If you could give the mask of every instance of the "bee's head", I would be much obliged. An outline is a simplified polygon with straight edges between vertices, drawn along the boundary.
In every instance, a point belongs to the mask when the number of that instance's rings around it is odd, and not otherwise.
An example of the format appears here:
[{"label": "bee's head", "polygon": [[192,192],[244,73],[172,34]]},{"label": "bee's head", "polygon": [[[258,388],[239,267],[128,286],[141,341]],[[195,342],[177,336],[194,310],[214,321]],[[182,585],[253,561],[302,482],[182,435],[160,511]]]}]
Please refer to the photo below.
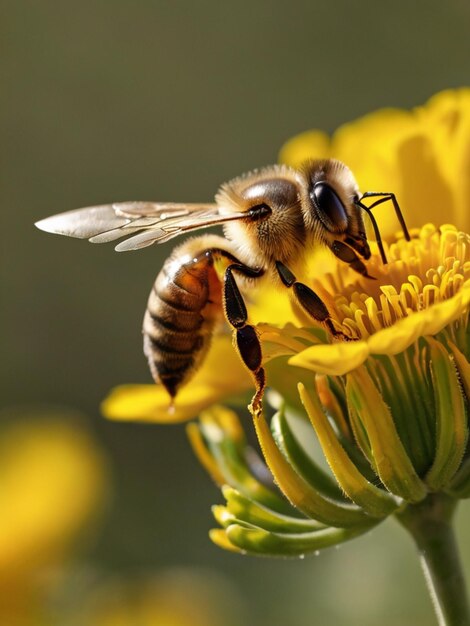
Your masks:
[{"label": "bee's head", "polygon": [[359,189],[351,170],[341,162],[333,159],[328,160],[310,161],[305,164],[301,171],[305,181],[304,185],[302,203],[307,232],[316,240],[320,239],[326,243],[330,243],[336,240],[345,241],[354,247],[365,258],[370,258],[370,252],[366,237],[365,228],[362,215],[362,211],[356,204],[359,199]]},{"label": "bee's head", "polygon": [[232,212],[246,212],[246,218],[224,224],[225,235],[237,245],[240,257],[248,264],[262,266],[278,260],[288,265],[302,257],[302,253],[319,244],[331,247],[335,241],[345,242],[367,260],[370,256],[361,209],[357,204],[359,197],[358,186],[350,169],[338,160],[308,161],[299,171],[285,166],[273,166],[235,178],[222,186],[216,197],[220,212],[229,216]]}]

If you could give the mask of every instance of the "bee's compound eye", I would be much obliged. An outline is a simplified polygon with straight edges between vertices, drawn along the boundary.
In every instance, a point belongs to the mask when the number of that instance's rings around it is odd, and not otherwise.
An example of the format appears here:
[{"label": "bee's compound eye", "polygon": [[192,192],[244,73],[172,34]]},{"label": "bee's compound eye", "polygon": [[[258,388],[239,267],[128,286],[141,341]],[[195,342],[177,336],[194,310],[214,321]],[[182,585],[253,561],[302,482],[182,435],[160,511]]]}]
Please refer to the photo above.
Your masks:
[{"label": "bee's compound eye", "polygon": [[346,230],[348,223],[348,217],[344,206],[341,200],[335,191],[328,183],[318,181],[310,192],[310,197],[317,211],[318,216],[328,230],[332,232],[340,232]]}]

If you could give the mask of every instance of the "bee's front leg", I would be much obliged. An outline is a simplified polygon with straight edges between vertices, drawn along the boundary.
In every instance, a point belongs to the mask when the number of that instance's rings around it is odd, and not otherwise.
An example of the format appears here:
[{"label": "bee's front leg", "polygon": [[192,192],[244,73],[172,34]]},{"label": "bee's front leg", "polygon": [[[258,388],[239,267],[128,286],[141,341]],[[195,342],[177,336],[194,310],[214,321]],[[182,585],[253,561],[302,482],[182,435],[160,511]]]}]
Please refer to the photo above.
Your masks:
[{"label": "bee's front leg", "polygon": [[294,274],[281,261],[276,261],[276,268],[282,283],[287,287],[292,289],[295,295],[297,301],[305,312],[315,320],[324,324],[333,335],[347,340],[351,340],[346,334],[336,328],[334,324],[328,309],[319,296],[309,287],[303,283],[298,282]]},{"label": "bee's front leg", "polygon": [[352,248],[338,240],[334,240],[330,246],[330,249],[337,258],[346,263],[356,272],[367,278],[376,280],[375,278],[369,274],[366,266]]},{"label": "bee's front leg", "polygon": [[250,268],[240,263],[233,263],[226,269],[224,277],[223,300],[226,318],[236,332],[236,345],[239,353],[244,363],[254,376],[256,384],[256,392],[251,403],[252,412],[258,415],[261,411],[261,403],[266,383],[265,371],[262,366],[262,354],[260,341],[255,328],[247,323],[248,317],[246,306],[233,274],[234,270],[249,278],[259,278],[265,271]]}]

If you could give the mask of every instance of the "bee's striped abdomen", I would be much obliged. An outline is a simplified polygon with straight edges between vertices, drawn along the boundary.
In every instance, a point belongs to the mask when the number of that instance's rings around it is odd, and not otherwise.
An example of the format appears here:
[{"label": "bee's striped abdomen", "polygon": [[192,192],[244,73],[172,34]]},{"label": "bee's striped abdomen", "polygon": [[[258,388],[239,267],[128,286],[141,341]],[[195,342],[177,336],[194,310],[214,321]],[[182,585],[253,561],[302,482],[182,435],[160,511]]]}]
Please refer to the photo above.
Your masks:
[{"label": "bee's striped abdomen", "polygon": [[151,372],[155,380],[162,383],[172,397],[176,395],[178,389],[196,370],[209,346],[212,331],[216,320],[222,316],[220,281],[215,270],[212,253],[208,251],[193,253],[194,245],[197,240],[190,240],[177,250],[165,263],[156,280],[150,295],[143,323],[144,351],[148,359]]}]

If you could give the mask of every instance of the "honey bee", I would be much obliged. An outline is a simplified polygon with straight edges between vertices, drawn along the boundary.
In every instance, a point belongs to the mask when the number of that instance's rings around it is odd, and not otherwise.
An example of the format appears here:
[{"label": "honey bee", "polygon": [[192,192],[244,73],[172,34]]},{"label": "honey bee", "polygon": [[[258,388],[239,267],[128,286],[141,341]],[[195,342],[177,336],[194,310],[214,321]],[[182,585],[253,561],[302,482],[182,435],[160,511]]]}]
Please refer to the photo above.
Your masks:
[{"label": "honey bee", "polygon": [[[351,170],[339,160],[308,161],[298,169],[276,165],[253,171],[229,181],[220,187],[212,204],[125,202],[79,209],[43,219],[35,225],[45,231],[89,240],[94,243],[110,242],[125,237],[116,247],[116,251],[128,251],[167,241],[184,233],[222,224],[225,236],[207,234],[189,239],[175,249],[165,262],[152,288],[143,322],[144,351],[155,381],[162,384],[173,401],[180,387],[187,383],[204,359],[216,324],[225,317],[234,332],[234,342],[245,365],[254,377],[257,389],[254,402],[259,406],[265,384],[261,347],[257,331],[248,321],[248,313],[240,285],[255,284],[258,278],[268,275],[281,287],[289,289],[293,299],[313,321],[323,324],[334,337],[348,339],[334,324],[327,307],[310,287],[297,279],[296,269],[302,265],[305,255],[318,246],[327,246],[334,255],[360,274],[370,278],[365,263],[371,255],[363,219],[364,212],[370,217],[383,263],[387,262],[378,227],[370,209],[390,199],[407,240],[409,235],[394,193],[370,192],[361,194]],[[214,266],[216,262],[223,265],[223,278]],[[377,198],[368,206],[363,202],[367,197]]]}]

